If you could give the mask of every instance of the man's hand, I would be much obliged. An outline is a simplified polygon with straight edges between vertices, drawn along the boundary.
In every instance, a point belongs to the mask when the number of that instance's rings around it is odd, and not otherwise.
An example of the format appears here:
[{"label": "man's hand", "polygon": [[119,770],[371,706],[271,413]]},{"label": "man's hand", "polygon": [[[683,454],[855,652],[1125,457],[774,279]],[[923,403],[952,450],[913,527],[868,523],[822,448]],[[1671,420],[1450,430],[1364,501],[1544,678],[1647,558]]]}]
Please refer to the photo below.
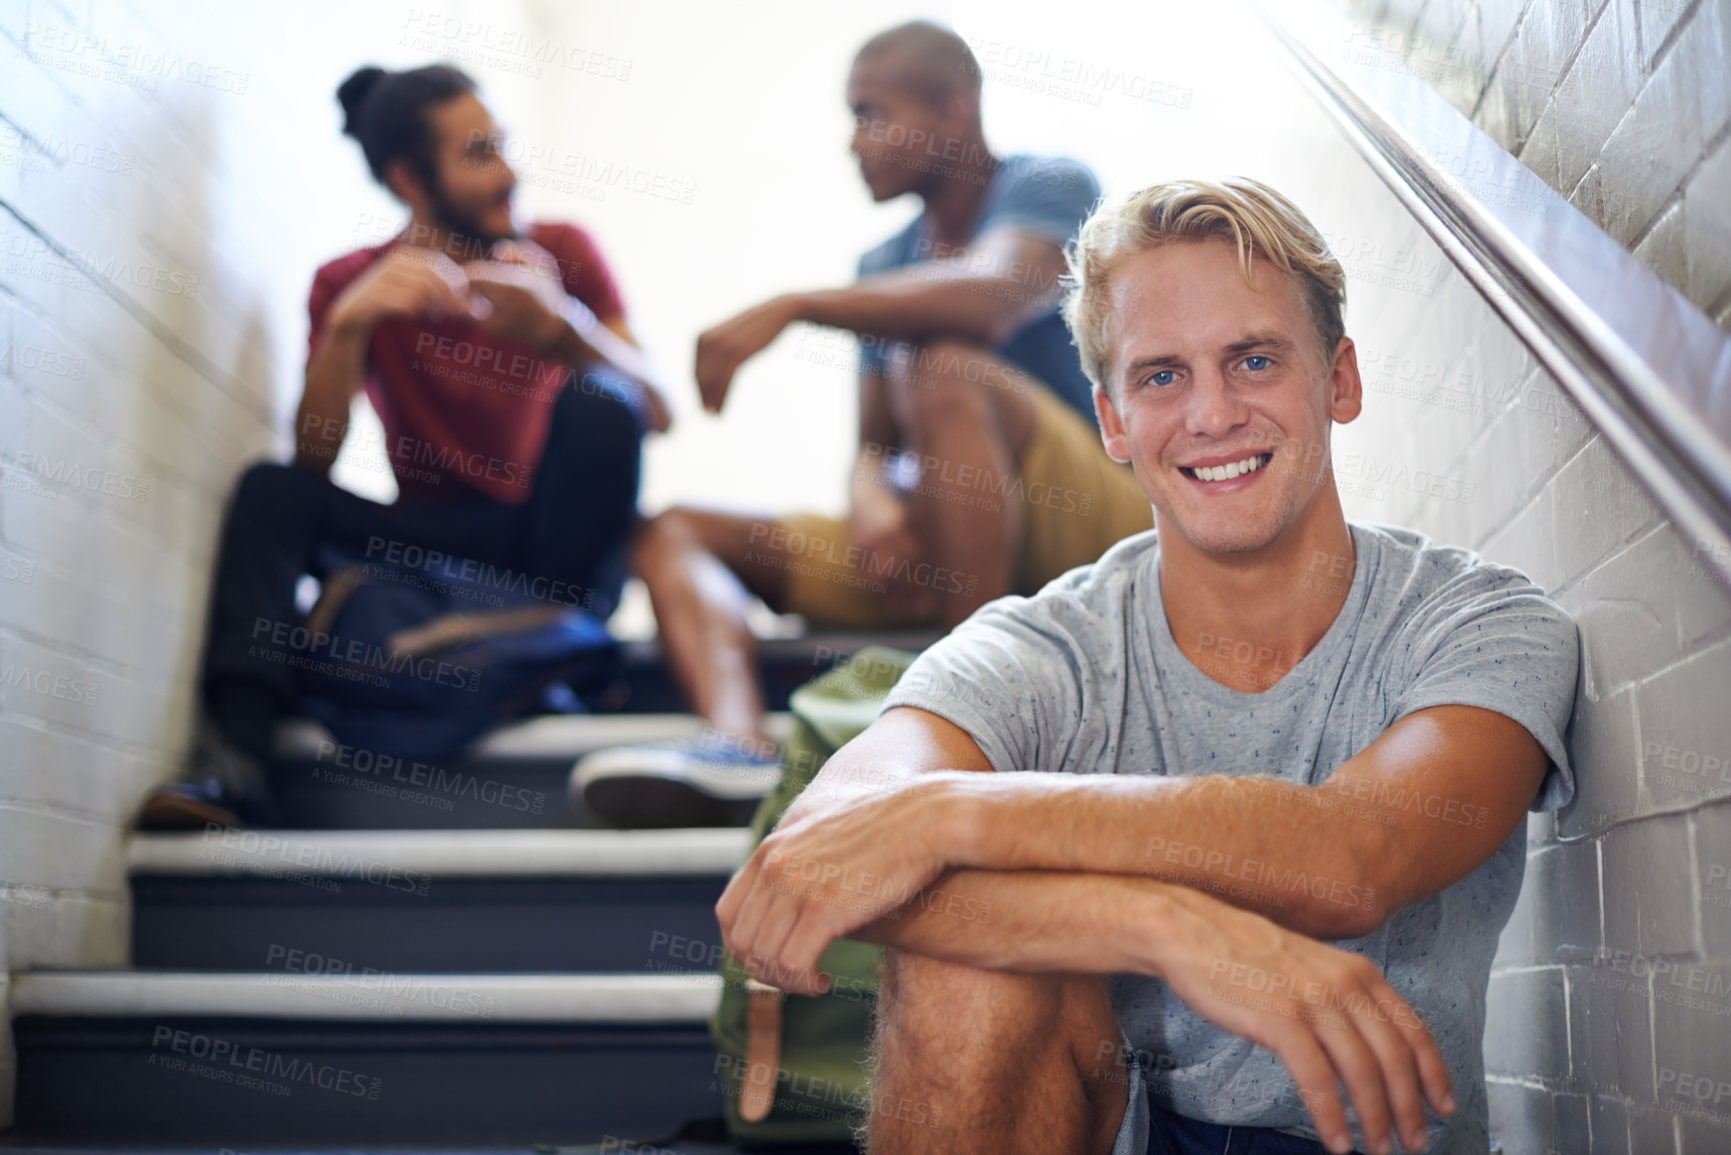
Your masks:
[{"label": "man's hand", "polygon": [[479,320],[482,329],[544,355],[552,349],[567,324],[561,312],[567,296],[554,258],[545,250],[528,240],[507,240],[495,244],[489,260],[466,262],[462,267],[473,293],[491,306]]},{"label": "man's hand", "polygon": [[395,246],[363,272],[334,299],[327,320],[333,330],[354,332],[367,330],[386,317],[422,317],[435,320],[452,315],[476,317],[487,310],[484,302],[478,303],[470,293],[470,281],[461,268],[444,253],[407,244]]},{"label": "man's hand", "polygon": [[705,411],[719,414],[736,372],[742,363],[768,346],[790,324],[798,319],[798,303],[792,296],[781,296],[750,309],[707,330],[698,337],[695,373]]},{"label": "man's hand", "polygon": [[1173,887],[1174,923],[1153,936],[1156,972],[1187,1005],[1219,1026],[1274,1052],[1288,1069],[1326,1146],[1347,1153],[1352,1144],[1336,1081],[1344,1083],[1373,1154],[1390,1153],[1389,1126],[1393,1119],[1407,1151],[1423,1150],[1427,1140],[1421,1093],[1439,1115],[1454,1111],[1448,1072],[1426,1027],[1369,960],[1283,928],[1268,919],[1182,887]]},{"label": "man's hand", "polygon": [[715,908],[726,948],[759,980],[797,994],[824,994],[825,979],[817,970],[818,959],[832,941],[904,905],[946,868],[943,852],[945,810],[939,803],[943,776],[940,772],[883,789],[855,792],[770,833],[732,880]]}]

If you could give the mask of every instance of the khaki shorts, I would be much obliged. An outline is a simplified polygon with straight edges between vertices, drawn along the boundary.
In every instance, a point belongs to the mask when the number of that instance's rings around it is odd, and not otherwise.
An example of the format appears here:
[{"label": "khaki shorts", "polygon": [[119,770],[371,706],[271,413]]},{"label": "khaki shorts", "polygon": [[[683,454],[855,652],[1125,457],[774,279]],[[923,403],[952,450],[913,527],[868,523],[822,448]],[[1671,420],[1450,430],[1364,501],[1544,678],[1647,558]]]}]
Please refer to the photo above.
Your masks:
[{"label": "khaki shorts", "polygon": [[[1002,485],[980,488],[977,501],[986,509],[1005,499],[1024,502],[1023,530],[1012,580],[1014,593],[1030,595],[1071,568],[1091,563],[1122,538],[1154,528],[1153,510],[1130,469],[1108,458],[1096,427],[1038,383],[1028,391],[1036,409],[1033,429],[1018,471]],[[913,626],[929,622],[895,613],[883,598],[884,583],[857,550],[850,550],[846,520],[798,513],[777,520],[787,546],[785,612],[799,613],[815,626],[868,629]],[[911,575],[915,581],[938,588],[961,578],[929,565]]]}]

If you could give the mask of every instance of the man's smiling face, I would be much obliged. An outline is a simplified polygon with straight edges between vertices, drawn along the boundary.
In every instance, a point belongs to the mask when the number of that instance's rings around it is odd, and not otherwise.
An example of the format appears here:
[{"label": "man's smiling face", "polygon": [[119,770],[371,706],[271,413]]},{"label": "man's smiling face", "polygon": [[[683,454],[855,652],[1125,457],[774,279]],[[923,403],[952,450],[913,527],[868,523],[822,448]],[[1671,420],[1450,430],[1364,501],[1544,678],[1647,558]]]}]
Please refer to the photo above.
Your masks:
[{"label": "man's smiling face", "polygon": [[1235,246],[1226,240],[1169,243],[1123,258],[1109,281],[1108,372],[1115,406],[1096,393],[1097,408],[1110,455],[1130,462],[1145,493],[1156,509],[1162,533],[1174,532],[1205,554],[1254,552],[1276,541],[1303,517],[1330,476],[1327,470],[1330,423],[1352,421],[1360,411],[1360,384],[1350,341],[1343,340],[1330,365],[1324,368],[1298,279],[1259,257],[1253,259],[1251,283],[1242,274]]}]

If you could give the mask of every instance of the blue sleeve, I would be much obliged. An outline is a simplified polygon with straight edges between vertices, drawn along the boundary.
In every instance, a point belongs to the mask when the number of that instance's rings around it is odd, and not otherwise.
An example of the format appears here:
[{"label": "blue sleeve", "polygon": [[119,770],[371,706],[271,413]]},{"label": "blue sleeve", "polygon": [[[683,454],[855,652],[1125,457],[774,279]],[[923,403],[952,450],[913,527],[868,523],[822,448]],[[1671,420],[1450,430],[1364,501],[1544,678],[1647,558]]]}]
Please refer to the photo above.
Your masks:
[{"label": "blue sleeve", "polygon": [[1389,713],[1389,724],[1408,714],[1436,705],[1471,705],[1504,714],[1527,729],[1549,756],[1545,776],[1531,809],[1552,810],[1570,802],[1576,788],[1564,738],[1575,704],[1580,641],[1574,619],[1516,569],[1485,563],[1445,583],[1426,602],[1410,623],[1408,673]]},{"label": "blue sleeve", "polygon": [[1101,197],[1100,185],[1089,168],[1069,158],[1022,156],[1007,157],[1003,191],[995,197],[980,231],[1007,225],[1034,233],[1062,247],[1075,237]]}]

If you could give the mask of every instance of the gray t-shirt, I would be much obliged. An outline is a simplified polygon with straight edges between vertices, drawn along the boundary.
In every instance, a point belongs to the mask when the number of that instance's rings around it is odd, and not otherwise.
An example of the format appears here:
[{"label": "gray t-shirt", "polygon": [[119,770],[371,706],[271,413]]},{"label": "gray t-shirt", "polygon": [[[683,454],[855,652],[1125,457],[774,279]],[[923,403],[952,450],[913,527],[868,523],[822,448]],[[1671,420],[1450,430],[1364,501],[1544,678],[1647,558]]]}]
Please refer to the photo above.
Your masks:
[{"label": "gray t-shirt", "polygon": [[[1575,789],[1563,737],[1573,707],[1579,646],[1575,622],[1521,572],[1399,526],[1348,521],[1357,556],[1345,605],[1321,641],[1268,689],[1250,694],[1212,680],[1178,649],[1162,606],[1156,530],[1114,544],[1094,565],[1074,568],[1031,597],[1008,596],[987,604],[917,659],[887,696],[884,707],[915,706],[939,715],[967,731],[998,772],[1032,770],[1080,773],[1265,776],[1316,786],[1405,714],[1436,705],[1465,704],[1498,711],[1526,727],[1550,758],[1533,810],[1562,807]],[[1431,1130],[1431,1151],[1484,1151],[1488,1142],[1482,1046],[1489,967],[1522,881],[1526,850],[1524,823],[1487,862],[1447,890],[1395,913],[1371,935],[1334,945],[1368,956],[1432,1031],[1452,1076],[1457,1112]],[[1296,1087],[1275,1055],[1212,1024],[1147,975],[1111,975],[1108,981],[1121,1027],[1150,1073],[1151,1094],[1180,1115],[1224,1125],[1271,1127],[1316,1138]],[[1455,800],[1413,796],[1376,799],[1465,825],[1478,817]]]}]

